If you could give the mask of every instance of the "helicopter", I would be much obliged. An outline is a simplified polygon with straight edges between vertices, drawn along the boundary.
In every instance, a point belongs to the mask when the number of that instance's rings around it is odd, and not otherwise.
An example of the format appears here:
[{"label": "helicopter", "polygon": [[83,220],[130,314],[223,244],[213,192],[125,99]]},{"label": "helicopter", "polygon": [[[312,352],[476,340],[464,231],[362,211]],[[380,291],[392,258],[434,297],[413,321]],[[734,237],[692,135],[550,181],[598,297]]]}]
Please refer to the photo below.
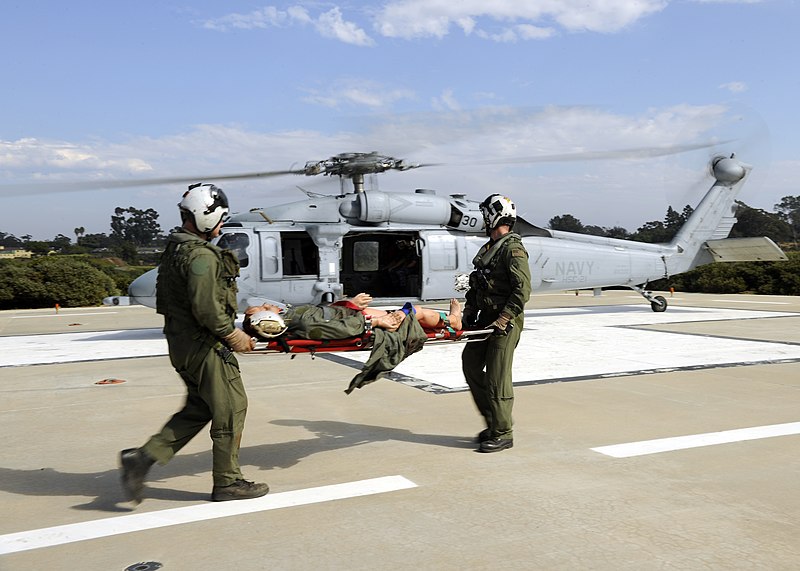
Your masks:
[{"label": "helicopter", "polygon": [[[458,278],[473,271],[472,260],[487,238],[479,202],[457,193],[442,197],[430,189],[417,189],[413,192],[387,192],[365,189],[365,178],[390,170],[403,171],[436,164],[418,164],[369,151],[338,154],[324,160],[307,162],[302,169],[210,177],[218,180],[292,174],[338,176],[342,187],[339,195],[324,195],[305,191],[306,199],[232,215],[223,225],[216,245],[235,251],[240,263],[238,302],[240,310],[267,301],[284,305],[329,303],[362,292],[369,292],[378,304],[431,302],[464,296]],[[732,155],[714,157],[708,165],[715,181],[671,243],[654,244],[540,228],[519,217],[512,229],[520,235],[529,254],[533,292],[627,287],[641,294],[656,313],[667,310],[667,299],[646,289],[649,283],[716,261],[787,260],[782,250],[769,238],[727,238],[736,220],[736,199],[752,168]],[[110,297],[104,304],[140,304],[155,308],[156,267],[132,282],[127,297]]]}]

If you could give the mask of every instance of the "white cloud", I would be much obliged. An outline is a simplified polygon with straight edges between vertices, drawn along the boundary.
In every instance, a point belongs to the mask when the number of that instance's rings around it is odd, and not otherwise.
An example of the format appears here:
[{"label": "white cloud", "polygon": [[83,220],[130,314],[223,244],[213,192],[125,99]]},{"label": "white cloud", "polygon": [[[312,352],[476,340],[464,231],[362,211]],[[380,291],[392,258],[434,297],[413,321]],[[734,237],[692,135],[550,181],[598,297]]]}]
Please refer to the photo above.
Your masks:
[{"label": "white cloud", "polygon": [[[556,35],[559,31],[609,33],[617,32],[652,14],[659,12],[667,6],[668,0],[464,0],[456,2],[449,0],[390,0],[373,14],[372,27],[383,37],[410,39],[419,38],[444,38],[454,30],[459,30],[464,34],[503,43],[545,39]],[[270,5],[247,13],[234,13],[201,22],[203,28],[220,31],[239,29],[262,29],[272,27],[286,27],[294,24],[311,26],[323,37],[358,46],[372,46],[376,43],[358,23],[345,19],[340,8],[336,6],[314,17],[305,6],[296,5],[283,10]]]},{"label": "white cloud", "polygon": [[767,0],[689,0],[697,3],[705,3],[728,4],[753,4],[762,3]]},{"label": "white cloud", "polygon": [[[247,131],[235,125],[201,125],[185,132],[159,138],[139,137],[120,142],[97,141],[85,142],[46,141],[35,139],[0,141],[0,167],[6,179],[26,178],[32,170],[43,176],[81,175],[94,170],[109,178],[124,178],[150,171],[155,176],[170,176],[189,172],[222,172],[256,168],[286,168],[288,163],[315,157],[308,156],[337,146],[333,152],[344,152],[367,146],[385,152],[393,152],[389,147],[399,140],[411,146],[436,150],[438,157],[413,157],[426,162],[443,156],[453,159],[532,157],[538,155],[668,146],[710,140],[725,123],[728,109],[718,105],[698,106],[683,105],[649,110],[638,115],[625,115],[588,107],[553,107],[532,111],[497,107],[463,111],[451,90],[445,90],[436,101],[451,112],[382,117],[381,123],[356,133],[322,133],[314,131],[262,132]],[[371,90],[341,89],[335,97],[369,106],[378,106],[393,98],[410,96],[406,92],[378,89]]]},{"label": "white cloud", "polygon": [[733,93],[738,93],[743,92],[747,90],[747,85],[743,82],[733,81],[735,82],[730,82],[723,84],[719,86],[721,89],[725,89]]},{"label": "white cloud", "polygon": [[415,98],[414,92],[408,89],[392,88],[384,86],[375,81],[351,78],[344,78],[323,90],[317,89],[307,89],[308,95],[303,98],[305,102],[332,108],[347,106],[367,107],[371,109],[380,109],[385,108],[400,100],[411,100]]},{"label": "white cloud", "polygon": [[433,37],[442,38],[449,34],[452,26],[459,27],[466,33],[479,33],[480,37],[506,42],[521,39],[540,39],[555,34],[552,24],[556,24],[566,31],[588,31],[604,33],[616,32],[649,15],[663,10],[668,5],[668,0],[544,0],[536,2],[513,0],[464,0],[457,2],[446,0],[399,0],[387,3],[376,17],[375,26],[381,35],[389,37],[409,38]]},{"label": "white cloud", "polygon": [[207,20],[202,22],[202,26],[207,29],[222,31],[227,31],[233,29],[261,29],[285,25],[292,16],[288,12],[279,10],[271,5],[251,12],[246,14],[234,13],[223,16],[219,18]]},{"label": "white cloud", "polygon": [[526,24],[506,28],[497,33],[490,33],[480,30],[476,33],[479,37],[501,43],[514,43],[523,40],[535,40],[546,39],[555,35],[556,31],[552,28],[544,28]]},{"label": "white cloud", "polygon": [[310,14],[308,10],[301,6],[291,6],[285,10],[281,10],[273,6],[267,6],[245,14],[233,13],[218,18],[206,20],[201,23],[202,27],[212,30],[225,32],[234,29],[264,29],[272,27],[284,27],[292,24],[311,25],[322,37],[339,40],[345,43],[361,46],[369,46],[375,43],[358,24],[344,20],[340,8],[335,7],[321,14],[315,20]]},{"label": "white cloud", "polygon": [[117,153],[112,147],[98,148],[89,143],[72,143],[60,141],[50,141],[27,138],[14,141],[0,141],[0,168],[10,171],[17,169],[25,171],[36,170],[35,176],[40,179],[47,178],[59,172],[79,172],[85,175],[97,172],[113,171],[133,175],[140,175],[152,170],[150,165],[140,157],[130,156],[127,152]]},{"label": "white cloud", "polygon": [[[552,107],[534,111],[499,108],[460,111],[452,91],[444,91],[437,101],[455,112],[383,117],[378,125],[349,131],[327,132],[304,130],[259,133],[233,125],[202,125],[185,132],[158,138],[137,137],[122,141],[65,142],[30,139],[0,142],[0,197],[14,203],[17,214],[1,230],[15,234],[69,234],[75,226],[84,226],[91,232],[107,231],[108,216],[116,205],[153,208],[162,214],[163,228],[176,223],[175,202],[183,183],[110,191],[92,191],[92,210],[83,209],[72,218],[55,212],[66,201],[41,199],[26,206],[15,182],[41,180],[106,180],[180,176],[213,181],[213,175],[286,170],[342,152],[374,150],[414,162],[440,163],[444,166],[383,175],[378,179],[383,190],[436,189],[440,194],[463,193],[472,198],[484,198],[488,190],[501,188],[518,203],[521,212],[534,223],[545,224],[553,216],[570,212],[587,224],[606,226],[620,225],[634,231],[644,221],[662,219],[668,205],[695,204],[705,185],[708,157],[718,150],[740,150],[727,145],[720,149],[705,148],[678,155],[633,159],[626,149],[661,148],[714,140],[731,120],[724,106],[677,106],[647,110],[632,116],[589,107]],[[297,185],[322,192],[338,190],[338,179],[283,176],[275,178],[218,182],[230,195],[236,212],[293,200]],[[754,184],[749,184],[743,201],[768,208],[786,194],[786,187],[764,189],[761,200],[753,200]],[[368,92],[335,94],[365,106],[383,102],[391,90],[378,97]],[[574,161],[536,162],[537,156],[587,153]],[[596,152],[621,151],[618,156],[595,161]],[[63,226],[53,227],[55,216]],[[758,171],[764,166],[756,158]]]},{"label": "white cloud", "polygon": [[528,24],[522,24],[515,27],[516,33],[522,40],[533,39],[545,39],[554,35],[556,31],[551,28],[545,28]]},{"label": "white cloud", "polygon": [[287,14],[295,21],[302,23],[309,24],[314,23],[306,8],[299,6],[292,6],[287,9]]},{"label": "white cloud", "polygon": [[374,41],[360,28],[355,23],[344,21],[341,12],[338,8],[334,8],[327,12],[321,14],[315,25],[316,28],[323,37],[337,39],[345,43],[361,46],[369,46],[374,44]]},{"label": "white cloud", "polygon": [[434,98],[432,102],[433,108],[437,110],[457,111],[462,108],[455,98],[451,89],[448,89],[443,92],[440,97]]}]

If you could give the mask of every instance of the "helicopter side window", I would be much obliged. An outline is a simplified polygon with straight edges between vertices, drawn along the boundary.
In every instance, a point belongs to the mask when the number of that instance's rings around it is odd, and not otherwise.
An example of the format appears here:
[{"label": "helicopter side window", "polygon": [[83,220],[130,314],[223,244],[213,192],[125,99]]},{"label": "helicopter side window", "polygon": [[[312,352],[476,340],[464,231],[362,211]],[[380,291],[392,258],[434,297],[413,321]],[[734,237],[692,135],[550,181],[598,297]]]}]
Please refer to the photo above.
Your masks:
[{"label": "helicopter side window", "polygon": [[294,276],[305,275],[317,275],[319,263],[319,253],[316,245],[308,234],[304,232],[289,232],[281,234],[283,272],[284,276],[290,275]]},{"label": "helicopter side window", "polygon": [[373,272],[379,269],[378,259],[379,245],[377,241],[359,241],[354,244],[353,251],[353,269],[357,272]]},{"label": "helicopter side window", "polygon": [[223,233],[220,237],[217,243],[217,246],[223,249],[227,249],[233,251],[239,261],[240,267],[245,269],[249,264],[249,258],[247,252],[247,248],[250,243],[250,239],[248,235],[243,233]]}]

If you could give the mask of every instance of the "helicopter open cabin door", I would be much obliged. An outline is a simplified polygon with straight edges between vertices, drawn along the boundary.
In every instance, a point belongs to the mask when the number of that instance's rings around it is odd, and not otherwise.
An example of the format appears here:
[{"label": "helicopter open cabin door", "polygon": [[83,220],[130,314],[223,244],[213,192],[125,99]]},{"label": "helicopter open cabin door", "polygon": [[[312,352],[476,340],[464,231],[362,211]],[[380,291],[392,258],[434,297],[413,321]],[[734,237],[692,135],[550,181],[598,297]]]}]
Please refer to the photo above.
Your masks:
[{"label": "helicopter open cabin door", "polygon": [[258,291],[267,298],[285,303],[297,303],[301,300],[314,299],[319,269],[319,251],[311,236],[305,231],[278,232],[257,230],[260,255],[258,264],[260,286]]},{"label": "helicopter open cabin door", "polygon": [[420,272],[421,265],[418,247],[419,236],[416,231],[403,230],[393,231],[381,230],[380,232],[370,231],[352,231],[343,238],[341,260],[341,279],[344,296],[352,296],[362,292],[368,293],[373,296],[401,301],[420,298],[422,276]]},{"label": "helicopter open cabin door", "polygon": [[239,261],[240,275],[236,285],[244,298],[257,294],[259,287],[258,277],[253,267],[258,267],[258,243],[250,229],[238,228],[226,228],[215,244],[220,248],[232,251]]},{"label": "helicopter open cabin door", "polygon": [[446,231],[423,231],[419,233],[420,237],[419,247],[421,255],[423,278],[420,298],[424,300],[447,299],[461,296],[454,288],[455,277],[459,272],[459,258],[466,259],[466,245],[463,238],[452,234]]}]

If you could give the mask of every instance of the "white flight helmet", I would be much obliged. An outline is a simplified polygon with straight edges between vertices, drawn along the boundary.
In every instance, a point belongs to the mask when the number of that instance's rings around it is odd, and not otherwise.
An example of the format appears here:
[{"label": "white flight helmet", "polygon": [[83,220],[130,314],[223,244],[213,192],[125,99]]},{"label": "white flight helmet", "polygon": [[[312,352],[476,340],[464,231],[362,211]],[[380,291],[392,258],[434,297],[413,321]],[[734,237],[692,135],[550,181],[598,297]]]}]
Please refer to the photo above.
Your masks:
[{"label": "white flight helmet", "polygon": [[286,332],[288,328],[285,323],[282,317],[273,311],[264,310],[253,313],[249,317],[250,327],[261,337],[268,339],[279,337]]},{"label": "white flight helmet", "polygon": [[487,233],[499,226],[505,224],[513,228],[516,218],[516,209],[515,205],[508,197],[498,194],[493,194],[486,198],[480,205],[480,209],[483,215]]},{"label": "white flight helmet", "polygon": [[469,282],[469,275],[461,273],[455,275],[454,282],[454,290],[460,292],[465,292],[470,289]]},{"label": "white flight helmet", "polygon": [[222,221],[227,219],[229,211],[229,205],[228,200],[224,192],[213,184],[205,183],[197,183],[189,186],[178,206],[183,215],[188,216],[198,230],[203,233],[209,233]]}]

